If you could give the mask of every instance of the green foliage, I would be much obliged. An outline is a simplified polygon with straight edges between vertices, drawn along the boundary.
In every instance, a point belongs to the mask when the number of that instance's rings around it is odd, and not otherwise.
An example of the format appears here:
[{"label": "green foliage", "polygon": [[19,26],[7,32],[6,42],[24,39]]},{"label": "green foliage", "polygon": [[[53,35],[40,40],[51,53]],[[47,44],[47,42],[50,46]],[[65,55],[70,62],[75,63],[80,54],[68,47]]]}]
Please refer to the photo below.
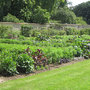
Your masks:
[{"label": "green foliage", "polygon": [[81,35],[85,34],[90,35],[90,28],[85,28],[80,30],[80,35]]},{"label": "green foliage", "polygon": [[59,33],[59,35],[66,35],[66,32],[64,30],[60,30]]},{"label": "green foliage", "polygon": [[61,21],[61,23],[66,23],[71,24],[75,23],[76,17],[76,16],[73,12],[66,8],[61,8],[59,9],[54,12],[53,13],[51,17],[52,19]]},{"label": "green foliage", "polygon": [[[50,16],[50,14],[56,10],[57,9],[61,7],[63,7],[67,5],[67,0],[11,0],[5,1],[7,0],[1,0],[0,5],[0,21],[13,22],[19,22],[19,23],[24,21],[26,22],[41,23],[41,24],[49,22]],[[21,19],[23,20],[19,20],[20,19]],[[9,13],[11,14],[8,14]]]},{"label": "green foliage", "polygon": [[36,70],[40,70],[41,69],[39,65],[38,67],[37,65]]},{"label": "green foliage", "polygon": [[14,16],[8,13],[8,15],[3,18],[3,21],[6,22],[13,22],[18,23],[25,22],[23,20],[19,20],[19,19],[15,17],[17,16]]},{"label": "green foliage", "polygon": [[26,77],[19,79],[14,80],[10,80],[4,83],[0,83],[0,89],[3,90],[7,89],[8,90],[31,90],[29,89],[34,90],[46,90],[44,89],[51,90],[89,90],[90,88],[89,84],[90,82],[90,59],[86,60],[84,60],[80,62],[74,63],[73,61],[73,65],[71,62],[68,66],[68,64],[64,66],[64,65],[60,67],[56,66],[56,68],[52,70],[45,71],[45,72],[28,76],[28,74]]},{"label": "green foliage", "polygon": [[21,35],[26,36],[24,37],[29,37],[30,31],[33,27],[31,25],[25,24],[27,25],[22,25],[21,28]]},{"label": "green foliage", "polygon": [[34,62],[35,61],[31,58],[33,57],[31,57],[26,54],[23,54],[19,55],[16,61],[17,61],[17,68],[18,72],[25,73],[29,73],[33,71],[34,69],[34,64],[33,66]]},{"label": "green foliage", "polygon": [[83,19],[82,17],[76,17],[76,24],[86,25],[87,24]]},{"label": "green foliage", "polygon": [[12,28],[9,26],[0,25],[0,37],[4,37],[6,35],[4,34],[8,34],[6,33]]},{"label": "green foliage", "polygon": [[52,12],[56,3],[60,1],[54,0],[35,0],[36,4],[36,6],[40,6],[42,9],[46,9],[48,12]]},{"label": "green foliage", "polygon": [[77,46],[74,46],[74,47],[77,52],[75,55],[75,57],[79,57],[83,55],[83,52],[81,48]]},{"label": "green foliage", "polygon": [[31,12],[30,11],[28,8],[23,8],[25,9],[21,9],[20,13],[21,15],[21,19],[22,19],[26,22],[30,22],[31,18],[31,16],[34,14]]},{"label": "green foliage", "polygon": [[85,21],[89,24],[90,24],[90,1],[89,1],[82,3],[76,6],[75,6],[73,10],[75,14],[79,17],[83,17]]},{"label": "green foliage", "polygon": [[32,19],[32,22],[39,23],[43,24],[49,22],[50,16],[49,11],[48,13],[46,9],[42,9],[42,8],[38,6],[37,9],[35,9],[31,19]]},{"label": "green foliage", "polygon": [[3,21],[3,17],[6,15],[7,15],[8,12],[10,7],[11,3],[12,0],[7,0],[9,1],[4,0],[0,0],[0,21]]},{"label": "green foliage", "polygon": [[[65,27],[65,30],[67,35],[74,35],[76,34],[74,33],[79,34],[77,33],[76,32],[76,28],[67,27],[66,29]],[[79,30],[78,29],[78,31],[79,31]]]},{"label": "green foliage", "polygon": [[[17,62],[13,61],[12,57],[8,56],[5,57],[4,55],[2,58],[0,58],[2,61],[0,63],[0,73],[5,76],[9,76],[14,75],[18,73],[16,69],[16,63]],[[0,55],[0,57],[1,57],[1,56]]]},{"label": "green foliage", "polygon": [[[66,28],[66,30],[71,30],[69,31],[64,31],[65,35],[66,34],[70,34],[68,35],[66,35],[60,36],[60,33],[63,32],[62,30],[49,29],[49,30],[40,30],[35,31],[40,33],[42,36],[42,37],[41,40],[37,40],[36,38],[38,37],[25,37],[20,39],[0,39],[0,74],[2,73],[3,75],[3,70],[4,70],[2,65],[6,66],[4,65],[7,65],[5,63],[9,63],[8,64],[5,69],[6,75],[13,75],[17,73],[18,70],[18,73],[28,73],[32,72],[33,68],[37,69],[44,69],[45,65],[57,63],[55,64],[62,64],[62,60],[64,64],[70,61],[75,57],[78,57],[83,56],[85,58],[90,58],[89,46],[88,48],[87,45],[89,42],[90,44],[90,36],[88,35],[80,35],[80,32],[82,30],[75,30],[75,28]],[[47,36],[51,37],[47,40],[42,39],[44,36],[43,36],[44,34],[47,39]],[[88,34],[90,30],[90,29],[84,29],[86,30],[84,34]],[[11,69],[11,65],[12,67],[14,69]],[[3,64],[2,62],[6,62]],[[10,67],[8,67],[9,65],[10,63]],[[39,34],[35,35],[37,36]],[[29,47],[31,48],[26,48]],[[79,33],[77,33],[78,31]],[[71,35],[72,34],[74,35]],[[8,73],[9,72],[11,73]]]},{"label": "green foliage", "polygon": [[36,38],[36,40],[42,41],[50,39],[49,38],[49,36],[42,34],[44,35],[38,35]]}]

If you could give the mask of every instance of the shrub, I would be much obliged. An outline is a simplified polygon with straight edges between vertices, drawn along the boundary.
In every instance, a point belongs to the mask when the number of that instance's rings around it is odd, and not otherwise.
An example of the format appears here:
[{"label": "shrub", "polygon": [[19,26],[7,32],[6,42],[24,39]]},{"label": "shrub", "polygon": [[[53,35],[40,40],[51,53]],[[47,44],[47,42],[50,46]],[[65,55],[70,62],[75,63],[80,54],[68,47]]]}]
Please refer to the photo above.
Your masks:
[{"label": "shrub", "polygon": [[19,37],[19,40],[25,40],[25,37],[21,35],[19,35],[18,39]]},{"label": "shrub", "polygon": [[85,35],[90,35],[90,28],[85,28],[80,30],[80,35],[87,34]]},{"label": "shrub", "polygon": [[82,56],[83,52],[81,48],[77,46],[74,46],[75,49],[77,53],[76,52],[75,57],[79,57]]},{"label": "shrub", "polygon": [[6,56],[8,57],[3,57],[3,58],[0,64],[0,72],[2,75],[9,76],[14,75],[18,73],[16,69],[16,63],[17,62],[13,61],[12,57]]},{"label": "shrub", "polygon": [[53,29],[49,29],[48,32],[49,35],[51,36],[55,35],[59,35],[59,30]]},{"label": "shrub", "polygon": [[72,28],[74,27],[70,28],[72,27],[66,27],[65,30],[67,35],[76,35],[78,33],[80,32],[77,32],[76,28]]},{"label": "shrub", "polygon": [[59,35],[66,35],[66,32],[64,30],[60,30],[59,33]]},{"label": "shrub", "polygon": [[31,58],[33,57],[31,57],[26,54],[22,54],[20,55],[19,55],[16,61],[17,61],[17,68],[18,72],[25,73],[29,73],[33,71],[34,69],[34,60]]},{"label": "shrub", "polygon": [[20,31],[18,30],[19,31],[15,30],[8,30],[7,34],[3,37],[5,38],[12,39],[17,39],[20,34]]},{"label": "shrub", "polygon": [[46,9],[42,9],[39,5],[37,8],[38,9],[35,9],[33,14],[31,18],[32,18],[32,22],[36,23],[40,23],[43,24],[49,22],[50,16],[49,11],[48,13]]},{"label": "shrub", "polygon": [[0,37],[4,37],[6,35],[4,34],[8,34],[6,33],[12,28],[9,26],[0,25]]},{"label": "shrub", "polygon": [[23,20],[19,20],[17,17],[12,15],[8,13],[8,15],[3,18],[3,21],[8,22],[13,22],[18,23],[25,22]]},{"label": "shrub", "polygon": [[44,54],[41,49],[37,49],[36,52],[32,52],[29,47],[25,50],[25,54],[26,52],[30,57],[31,55],[34,60],[34,62],[35,70],[37,66],[41,66],[39,67],[44,66],[45,67],[47,63],[47,58]]},{"label": "shrub", "polygon": [[28,25],[22,25],[21,28],[21,35],[26,36],[24,37],[29,37],[30,31],[33,27],[32,26],[27,24]]},{"label": "shrub", "polygon": [[73,47],[67,47],[69,48],[65,48],[63,51],[63,56],[64,54],[63,58],[68,59],[69,59],[73,58],[75,53],[75,49],[71,48]]},{"label": "shrub", "polygon": [[41,30],[30,30],[30,36],[35,37],[36,37],[41,34],[40,31]]},{"label": "shrub", "polygon": [[90,57],[90,51],[88,50],[87,49],[84,55],[84,58],[87,59],[89,59]]},{"label": "shrub", "polygon": [[83,19],[82,17],[76,17],[76,24],[86,25],[87,24]]},{"label": "shrub", "polygon": [[43,41],[45,41],[49,39],[49,36],[45,35],[38,35],[36,38],[36,40]]}]

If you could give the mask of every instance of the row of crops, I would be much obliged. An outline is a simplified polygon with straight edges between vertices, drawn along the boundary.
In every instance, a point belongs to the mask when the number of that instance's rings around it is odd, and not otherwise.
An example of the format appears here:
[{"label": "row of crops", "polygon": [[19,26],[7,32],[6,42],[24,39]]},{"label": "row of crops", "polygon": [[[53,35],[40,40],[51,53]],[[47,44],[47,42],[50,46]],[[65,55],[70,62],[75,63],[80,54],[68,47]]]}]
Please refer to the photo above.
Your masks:
[{"label": "row of crops", "polygon": [[[86,45],[90,43],[90,37],[87,33],[83,33],[83,35],[78,34],[74,35],[73,34],[69,35],[59,35],[54,32],[61,32],[54,30],[51,31],[50,29],[50,33],[49,35],[48,32],[49,30],[42,30],[38,31],[32,30],[29,31],[29,30],[31,27],[24,28],[26,29],[22,32],[22,29],[20,33],[20,31],[14,31],[12,32],[8,31],[7,27],[3,26],[2,25],[0,30],[2,31],[0,35],[1,35],[0,40],[0,74],[5,76],[9,76],[18,74],[23,73],[30,73],[34,71],[34,70],[47,69],[49,64],[60,64],[69,62],[75,59],[73,58],[76,57],[83,57],[86,59],[90,58],[90,49],[88,45]],[[90,30],[88,29],[87,28],[85,32],[88,30],[88,33]],[[24,36],[27,35],[28,35],[28,37]],[[3,32],[4,31],[6,32]],[[54,34],[51,34],[52,33]]]},{"label": "row of crops", "polygon": [[47,65],[50,64],[55,64],[55,63],[59,64],[66,63],[72,60],[73,60],[74,57],[78,57],[82,56],[88,59],[89,57],[90,59],[90,54],[89,49],[87,45],[90,41],[89,42],[90,36],[86,35],[80,36],[75,36],[71,35],[73,36],[55,36],[51,37],[51,39],[47,41],[38,41],[33,38],[32,37],[25,40],[21,40],[5,39],[0,39],[0,73],[3,75],[13,75],[21,73],[29,73],[33,71],[35,69],[43,68],[47,68]]}]

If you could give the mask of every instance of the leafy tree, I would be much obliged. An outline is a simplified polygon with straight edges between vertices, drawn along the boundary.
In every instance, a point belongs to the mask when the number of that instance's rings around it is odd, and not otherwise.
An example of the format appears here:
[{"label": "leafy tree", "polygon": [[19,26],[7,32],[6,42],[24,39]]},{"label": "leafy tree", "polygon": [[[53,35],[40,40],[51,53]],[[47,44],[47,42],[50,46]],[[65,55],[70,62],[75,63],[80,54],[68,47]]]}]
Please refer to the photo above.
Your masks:
[{"label": "leafy tree", "polygon": [[48,12],[51,12],[53,10],[55,2],[57,1],[55,0],[35,0],[36,2],[36,6],[40,6],[42,7],[40,8],[47,9]]},{"label": "leafy tree", "polygon": [[[48,22],[48,21],[50,17],[49,13],[50,13],[54,10],[56,9],[54,8],[57,8],[61,6],[62,7],[66,5],[66,1],[68,0],[0,0],[0,20],[2,20],[4,16],[5,16],[9,13],[12,15],[16,16],[17,18],[22,19],[27,22],[36,22],[36,21],[34,18],[36,18],[38,20],[40,21],[37,21],[37,22],[41,23]],[[41,16],[42,17],[42,21],[40,17]],[[42,14],[40,15],[39,17],[39,14]]]},{"label": "leafy tree", "polygon": [[68,3],[67,0],[58,0],[56,3],[57,8],[65,7]]},{"label": "leafy tree", "polygon": [[31,21],[37,23],[41,23],[41,24],[49,22],[50,16],[49,11],[48,13],[46,9],[42,9],[39,5],[37,8],[38,9],[35,9],[31,18],[33,20]]},{"label": "leafy tree", "polygon": [[10,5],[11,5],[11,1],[13,0],[7,0],[9,1],[5,0],[0,0],[0,20],[2,20],[4,15],[6,15],[8,13]]},{"label": "leafy tree", "polygon": [[73,10],[78,17],[81,17],[82,16],[87,23],[90,24],[90,1],[87,1],[89,2],[78,4],[80,5],[75,6]]},{"label": "leafy tree", "polygon": [[75,19],[76,21],[76,14],[75,16],[74,12],[71,11],[67,8],[60,8],[53,13],[51,18],[55,20],[58,20],[62,22],[63,23],[67,23],[71,24],[76,23]]},{"label": "leafy tree", "polygon": [[25,0],[12,0],[11,5],[9,11],[10,9],[9,13],[19,18],[21,17],[20,10],[21,12],[21,8],[22,10],[25,6]]}]

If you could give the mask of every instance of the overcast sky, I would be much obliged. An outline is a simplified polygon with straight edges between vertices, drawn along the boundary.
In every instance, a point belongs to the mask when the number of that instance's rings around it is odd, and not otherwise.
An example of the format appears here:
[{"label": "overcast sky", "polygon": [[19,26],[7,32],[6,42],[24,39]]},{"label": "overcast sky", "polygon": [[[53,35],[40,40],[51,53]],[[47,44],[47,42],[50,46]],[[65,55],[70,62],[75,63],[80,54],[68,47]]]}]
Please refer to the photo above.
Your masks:
[{"label": "overcast sky", "polygon": [[67,1],[72,2],[72,6],[74,6],[80,4],[80,3],[90,1],[90,0],[69,0]]}]

